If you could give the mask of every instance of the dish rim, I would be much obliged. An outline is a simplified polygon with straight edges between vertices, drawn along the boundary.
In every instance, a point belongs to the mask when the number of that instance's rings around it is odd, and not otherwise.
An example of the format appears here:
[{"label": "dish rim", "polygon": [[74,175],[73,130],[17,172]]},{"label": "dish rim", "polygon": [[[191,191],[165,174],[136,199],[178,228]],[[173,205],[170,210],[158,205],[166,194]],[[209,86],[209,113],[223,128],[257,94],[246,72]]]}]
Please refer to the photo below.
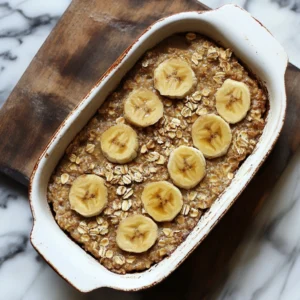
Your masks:
[{"label": "dish rim", "polygon": [[[139,44],[140,38],[144,36],[153,26],[170,19],[173,17],[181,15],[198,14],[211,14],[224,8],[225,7],[231,7],[238,8],[244,12],[246,11],[237,5],[227,4],[213,10],[201,11],[180,12],[161,19],[152,24],[121,54],[108,70],[104,73],[87,94],[74,108],[52,136],[49,142],[39,157],[36,163],[30,178],[29,193],[29,201],[31,210],[33,217],[33,225],[30,236],[30,240],[34,248],[57,273],[75,288],[82,292],[87,292],[102,287],[108,287],[125,291],[135,291],[148,288],[160,282],[171,274],[194,250],[203,241],[213,228],[227,212],[250,182],[273,148],[279,136],[282,129],[285,117],[286,103],[287,101],[285,88],[284,90],[283,101],[284,107],[283,116],[280,127],[272,144],[267,148],[268,150],[264,156],[248,178],[246,183],[240,188],[238,193],[232,200],[232,201],[214,223],[210,227],[208,233],[204,235],[195,243],[190,251],[182,253],[180,262],[173,268],[173,267],[156,281],[142,287],[125,289],[114,286],[100,285],[88,290],[83,290],[74,284],[51,263],[33,242],[33,234],[36,223],[35,211],[33,201],[33,186],[35,182],[35,177],[38,169],[39,169],[41,161],[48,156],[48,150],[50,147],[56,140],[64,127],[69,123],[72,116],[80,107],[80,106],[89,101],[91,95],[99,86],[113,71],[117,69],[121,62],[125,60],[128,53],[134,46]],[[247,12],[247,14],[263,27],[262,28],[271,34],[261,23]],[[288,60],[286,55],[286,65],[284,71],[284,75],[288,64]],[[79,245],[77,243],[72,240],[75,245]],[[113,272],[107,269],[105,270],[108,272]],[[143,275],[144,271],[139,274]],[[71,239],[68,235],[67,239]],[[102,90],[99,88],[98,92]],[[195,228],[190,232],[191,234]],[[285,82],[284,77],[283,80]]]}]

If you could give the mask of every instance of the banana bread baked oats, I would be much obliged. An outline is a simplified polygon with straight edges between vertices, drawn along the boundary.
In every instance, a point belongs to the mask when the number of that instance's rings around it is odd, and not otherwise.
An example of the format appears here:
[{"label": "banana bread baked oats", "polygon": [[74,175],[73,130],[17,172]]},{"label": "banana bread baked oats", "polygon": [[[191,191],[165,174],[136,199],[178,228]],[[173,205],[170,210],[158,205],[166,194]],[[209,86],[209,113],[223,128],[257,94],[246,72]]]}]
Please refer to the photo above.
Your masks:
[{"label": "banana bread baked oats", "polygon": [[168,256],[182,243],[201,217],[230,183],[241,162],[253,151],[264,128],[267,103],[267,94],[256,78],[252,76],[232,53],[230,49],[224,49],[204,36],[192,33],[174,35],[162,42],[143,56],[99,109],[97,113],[71,143],[51,177],[48,187],[48,200],[59,226],[104,266],[114,272],[122,274],[144,270]]}]

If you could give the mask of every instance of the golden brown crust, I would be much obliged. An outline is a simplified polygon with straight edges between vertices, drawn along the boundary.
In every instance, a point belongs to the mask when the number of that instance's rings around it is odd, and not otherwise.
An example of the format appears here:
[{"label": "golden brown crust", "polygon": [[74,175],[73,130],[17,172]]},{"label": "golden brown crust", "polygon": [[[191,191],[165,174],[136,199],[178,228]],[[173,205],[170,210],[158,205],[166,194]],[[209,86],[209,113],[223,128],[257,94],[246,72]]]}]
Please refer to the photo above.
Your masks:
[{"label": "golden brown crust", "polygon": [[[265,125],[265,111],[267,103],[267,96],[257,80],[246,71],[229,49],[225,50],[201,35],[191,41],[183,35],[176,35],[167,39],[153,49],[147,52],[100,108],[98,112],[74,140],[52,175],[48,188],[48,200],[52,205],[57,222],[62,229],[69,233],[71,237],[103,264],[107,268],[114,272],[122,274],[144,270],[171,254],[196,225],[201,216],[230,183],[240,163],[253,151]],[[153,181],[166,180],[171,182],[167,169],[167,163],[170,152],[176,147],[183,145],[193,146],[190,127],[200,114],[216,113],[214,94],[227,78],[245,82],[249,88],[251,95],[251,107],[245,119],[235,125],[231,125],[233,139],[227,154],[217,159],[207,160],[207,176],[192,190],[181,190],[184,204],[181,213],[171,222],[158,223],[159,231],[157,243],[145,253],[137,254],[127,253],[118,248],[115,241],[116,229],[120,220],[134,213],[146,214],[141,204],[141,194],[145,184]],[[190,95],[178,101],[159,96],[164,105],[164,117],[154,125],[143,129],[135,127],[140,144],[139,153],[135,160],[125,165],[110,164],[101,153],[99,136],[109,127],[123,121],[123,103],[130,92],[134,89],[141,87],[153,90],[153,71],[164,59],[180,56],[191,65],[198,80],[197,85]],[[105,179],[108,190],[108,207],[97,217],[85,218],[70,209],[68,198],[70,187],[75,178],[84,173],[97,174]]]}]

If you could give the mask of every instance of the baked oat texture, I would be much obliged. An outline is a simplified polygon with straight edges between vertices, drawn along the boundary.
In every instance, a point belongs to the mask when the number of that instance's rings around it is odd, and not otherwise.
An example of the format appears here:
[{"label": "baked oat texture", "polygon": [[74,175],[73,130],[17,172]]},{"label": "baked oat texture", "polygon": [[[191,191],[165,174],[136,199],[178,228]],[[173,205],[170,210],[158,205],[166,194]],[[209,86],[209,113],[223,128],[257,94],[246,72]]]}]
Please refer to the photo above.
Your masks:
[{"label": "baked oat texture", "polygon": [[[147,52],[127,75],[119,86],[107,99],[96,114],[68,147],[64,156],[53,173],[48,188],[48,200],[53,209],[56,221],[63,230],[104,266],[111,271],[122,274],[144,270],[168,256],[183,242],[202,216],[230,183],[241,162],[253,151],[264,128],[267,103],[267,94],[256,78],[249,73],[232,53],[231,49],[225,49],[203,36],[189,32],[186,36],[182,34],[174,35]],[[198,117],[207,114],[217,114],[215,95],[222,86],[226,79],[242,82],[248,87],[251,98],[250,107],[242,121],[230,125],[232,140],[226,154],[220,157],[206,160],[206,175],[201,182],[191,189],[180,189],[183,203],[180,213],[171,221],[157,223],[158,230],[156,243],[144,253],[132,253],[121,250],[116,243],[116,234],[119,223],[128,217],[137,214],[150,217],[143,208],[141,197],[145,185],[155,181],[167,181],[172,183],[167,170],[167,165],[170,154],[174,149],[182,145],[193,147],[191,128]],[[123,110],[124,102],[132,91],[142,87],[151,90],[162,101],[164,108],[164,116],[151,127],[141,128],[131,125],[137,134],[139,145],[139,149],[136,158],[130,162],[123,164],[111,163],[102,154],[100,140],[102,133],[112,126],[126,123]],[[103,178],[108,191],[108,203],[102,213],[94,217],[86,218],[72,210],[68,199],[71,186],[75,179],[82,174],[94,174]],[[154,71],[160,64],[169,59],[179,59],[184,61],[191,67],[197,81],[182,99],[171,99],[162,95],[154,89]]]}]

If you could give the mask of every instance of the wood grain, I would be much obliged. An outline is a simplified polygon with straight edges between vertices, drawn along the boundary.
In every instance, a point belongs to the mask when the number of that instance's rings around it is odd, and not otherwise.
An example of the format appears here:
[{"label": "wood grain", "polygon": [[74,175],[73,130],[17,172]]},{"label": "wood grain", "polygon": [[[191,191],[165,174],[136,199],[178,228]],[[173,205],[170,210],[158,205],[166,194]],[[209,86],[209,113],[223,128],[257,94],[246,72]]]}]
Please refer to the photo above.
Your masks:
[{"label": "wood grain", "polygon": [[183,11],[203,9],[207,8],[192,0],[182,0],[164,1],[152,0],[148,1],[132,0],[125,0],[119,1],[117,6],[110,1],[94,0],[74,0],[37,54],[0,111],[0,170],[23,184],[27,184],[36,161],[55,131],[69,113],[88,92],[102,75],[124,50],[151,24],[164,16]]},{"label": "wood grain", "polygon": [[[0,170],[24,184],[28,183],[29,176],[38,157],[57,128],[70,112],[86,94],[105,71],[145,28],[160,18],[181,11],[208,9],[203,5],[191,0],[146,0],[123,0],[112,6],[110,1],[74,0],[62,18],[48,38],[24,74],[0,112]],[[208,237],[178,269],[162,283],[148,290],[139,293],[142,299],[209,299],[212,292],[226,275],[228,263],[244,235],[247,228],[263,204],[291,157],[299,146],[300,138],[300,122],[297,114],[300,108],[300,70],[290,64],[286,74],[288,105],[286,120],[283,131],[273,151],[253,180],[234,205]]]}]

